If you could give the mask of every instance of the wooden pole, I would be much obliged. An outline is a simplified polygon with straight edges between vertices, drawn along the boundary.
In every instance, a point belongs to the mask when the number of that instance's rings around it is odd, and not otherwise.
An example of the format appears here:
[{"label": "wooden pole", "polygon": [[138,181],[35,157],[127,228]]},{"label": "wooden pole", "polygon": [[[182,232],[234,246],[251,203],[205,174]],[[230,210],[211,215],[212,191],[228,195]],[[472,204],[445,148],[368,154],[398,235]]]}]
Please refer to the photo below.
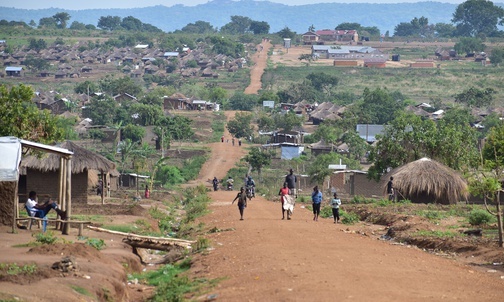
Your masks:
[{"label": "wooden pole", "polygon": [[[72,172],[71,165],[71,157],[66,158],[66,199],[67,205],[66,212],[68,221],[69,220],[71,216],[71,176]],[[69,233],[70,224],[66,223],[68,224],[64,224],[63,229],[63,234],[68,235]]]},{"label": "wooden pole", "polygon": [[103,206],[104,204],[104,197],[105,197],[104,193],[106,186],[106,179],[105,175],[103,171],[101,171],[101,177],[102,181],[101,186],[101,202]]},{"label": "wooden pole", "polygon": [[59,176],[59,182],[58,201],[59,205],[63,211],[64,209],[65,211],[65,207],[64,202],[65,201],[64,194],[64,172],[65,168],[64,163],[64,158],[62,157],[60,157]]}]

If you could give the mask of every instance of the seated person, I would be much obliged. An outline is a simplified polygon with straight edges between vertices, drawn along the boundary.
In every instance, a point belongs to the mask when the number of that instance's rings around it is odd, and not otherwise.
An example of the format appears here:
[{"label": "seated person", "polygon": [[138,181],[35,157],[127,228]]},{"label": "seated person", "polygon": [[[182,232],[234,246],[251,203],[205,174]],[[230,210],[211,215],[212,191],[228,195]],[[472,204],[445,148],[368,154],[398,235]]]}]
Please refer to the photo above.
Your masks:
[{"label": "seated person", "polygon": [[54,209],[57,213],[62,219],[66,219],[66,212],[62,211],[55,202],[50,199],[46,202],[40,205],[37,201],[37,195],[35,191],[31,191],[25,205],[29,215],[32,217],[45,218],[51,209]]}]

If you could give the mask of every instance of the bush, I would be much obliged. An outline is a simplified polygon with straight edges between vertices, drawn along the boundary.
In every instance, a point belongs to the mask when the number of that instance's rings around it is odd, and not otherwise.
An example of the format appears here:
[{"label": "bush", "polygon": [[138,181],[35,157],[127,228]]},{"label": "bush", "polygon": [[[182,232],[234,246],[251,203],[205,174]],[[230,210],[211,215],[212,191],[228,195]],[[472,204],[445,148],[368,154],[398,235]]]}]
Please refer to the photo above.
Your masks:
[{"label": "bush", "polygon": [[341,220],[343,224],[345,224],[349,225],[354,224],[360,221],[360,220],[359,216],[355,213],[348,212],[348,213],[341,210],[340,211],[340,215],[342,218]]},{"label": "bush", "polygon": [[332,211],[332,207],[328,205],[325,206],[321,208],[320,217],[325,218],[331,218],[333,216]]},{"label": "bush", "polygon": [[55,243],[58,238],[54,236],[55,235],[51,232],[44,232],[46,233],[41,232],[35,234],[36,242],[38,242],[44,244],[51,244]]},{"label": "bush", "polygon": [[469,223],[472,225],[483,225],[495,221],[495,217],[487,211],[482,209],[475,209],[470,212],[469,217]]},{"label": "bush", "polygon": [[103,239],[90,238],[86,240],[85,244],[89,246],[93,247],[98,250],[102,250],[106,245]]},{"label": "bush", "polygon": [[374,202],[374,200],[372,199],[366,198],[362,196],[357,195],[353,197],[353,199],[349,202],[352,204],[369,204]]}]

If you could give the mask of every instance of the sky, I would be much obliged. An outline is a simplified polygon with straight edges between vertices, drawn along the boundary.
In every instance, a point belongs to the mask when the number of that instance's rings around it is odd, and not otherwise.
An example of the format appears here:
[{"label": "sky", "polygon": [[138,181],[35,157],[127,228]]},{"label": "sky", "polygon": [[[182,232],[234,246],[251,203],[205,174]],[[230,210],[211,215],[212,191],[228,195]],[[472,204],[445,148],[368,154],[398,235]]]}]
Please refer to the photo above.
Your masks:
[{"label": "sky", "polygon": [[[66,0],[53,0],[49,1],[45,0],[0,0],[0,6],[28,9],[58,8],[71,10],[109,8],[128,8],[145,7],[158,5],[171,6],[178,4],[182,4],[186,6],[192,6],[209,2],[208,0],[121,0],[88,0],[84,1]],[[418,0],[332,0],[268,0],[271,2],[280,3],[288,5],[297,5],[321,3],[389,3],[422,2]],[[453,3],[458,4],[466,1],[464,0],[429,0],[434,2]]]}]

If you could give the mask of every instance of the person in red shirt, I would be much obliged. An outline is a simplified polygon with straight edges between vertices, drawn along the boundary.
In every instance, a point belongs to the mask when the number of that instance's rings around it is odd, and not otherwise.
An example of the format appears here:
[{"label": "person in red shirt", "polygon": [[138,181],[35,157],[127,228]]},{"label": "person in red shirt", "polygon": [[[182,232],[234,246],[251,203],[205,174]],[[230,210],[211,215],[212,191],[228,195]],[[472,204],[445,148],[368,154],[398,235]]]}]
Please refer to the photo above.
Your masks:
[{"label": "person in red shirt", "polygon": [[285,219],[285,212],[287,212],[287,219],[290,220],[290,211],[286,210],[284,207],[285,199],[286,197],[289,193],[289,188],[287,187],[287,183],[285,182],[283,186],[280,190],[279,192],[282,208],[282,220]]}]

